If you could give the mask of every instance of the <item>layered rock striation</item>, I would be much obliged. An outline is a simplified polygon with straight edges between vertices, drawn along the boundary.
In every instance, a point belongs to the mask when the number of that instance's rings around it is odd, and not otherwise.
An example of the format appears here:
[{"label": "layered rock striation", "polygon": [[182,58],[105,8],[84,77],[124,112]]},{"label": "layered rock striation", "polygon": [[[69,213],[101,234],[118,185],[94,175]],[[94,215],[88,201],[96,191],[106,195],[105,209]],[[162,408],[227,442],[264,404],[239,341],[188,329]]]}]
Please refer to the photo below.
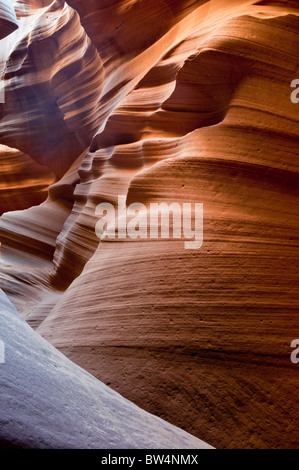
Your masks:
[{"label": "layered rock striation", "polygon": [[[31,326],[71,360],[138,405],[218,447],[297,447],[299,409],[293,392],[298,381],[296,367],[290,362],[290,343],[298,333],[298,147],[299,139],[298,106],[291,101],[291,83],[299,74],[299,12],[297,2],[240,0],[184,1],[103,1],[86,3],[74,0],[47,2],[14,2],[20,27],[6,63],[5,86],[5,106],[0,107],[0,159],[4,168],[12,155],[15,161],[10,166],[17,190],[12,189],[11,177],[3,176],[4,214],[0,220],[0,234],[2,241],[2,267],[1,286]],[[199,250],[185,250],[183,240],[139,239],[101,240],[96,236],[97,206],[104,201],[116,205],[120,194],[128,203],[204,203],[204,242]],[[28,183],[21,165],[28,161],[33,181]],[[23,188],[32,195],[24,209]]]}]

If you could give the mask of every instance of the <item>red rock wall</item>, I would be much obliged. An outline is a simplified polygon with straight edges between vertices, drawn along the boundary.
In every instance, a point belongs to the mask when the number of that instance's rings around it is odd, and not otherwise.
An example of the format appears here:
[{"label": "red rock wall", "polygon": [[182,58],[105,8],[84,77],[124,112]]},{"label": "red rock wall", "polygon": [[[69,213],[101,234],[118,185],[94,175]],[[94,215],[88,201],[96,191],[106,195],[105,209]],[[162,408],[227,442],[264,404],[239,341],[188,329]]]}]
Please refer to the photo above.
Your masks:
[{"label": "red rock wall", "polygon": [[[299,411],[295,393],[299,372],[290,360],[290,342],[299,335],[298,310],[298,178],[299,106],[290,101],[292,79],[299,78],[299,12],[297,2],[240,0],[222,1],[89,1],[72,0],[68,4],[56,1],[50,6],[33,3],[25,14],[23,6],[15,7],[20,20],[20,39],[7,62],[5,107],[0,108],[0,143],[17,149],[57,176],[44,204],[18,213],[5,214],[0,222],[3,245],[2,286],[32,326],[69,358],[138,405],[220,448],[297,447],[298,439],[297,422]],[[182,240],[101,241],[95,236],[96,206],[102,202],[116,203],[118,195],[127,195],[127,202],[202,202],[204,206],[204,242],[200,250],[185,250]]]}]

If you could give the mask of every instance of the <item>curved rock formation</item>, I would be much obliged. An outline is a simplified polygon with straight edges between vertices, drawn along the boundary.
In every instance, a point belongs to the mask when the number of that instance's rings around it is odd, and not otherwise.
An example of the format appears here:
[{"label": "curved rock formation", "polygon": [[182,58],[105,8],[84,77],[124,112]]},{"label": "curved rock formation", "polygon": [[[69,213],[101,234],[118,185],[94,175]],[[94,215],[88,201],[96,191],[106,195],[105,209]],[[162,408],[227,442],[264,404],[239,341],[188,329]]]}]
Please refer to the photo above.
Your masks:
[{"label": "curved rock formation", "polygon": [[1,346],[4,342],[4,364],[0,364],[1,370],[1,387],[7,391],[1,396],[0,429],[0,448],[16,447],[27,448],[69,448],[91,449],[169,448],[208,449],[210,446],[183,431],[140,409],[100,382],[69,360],[43,339],[28,326],[2,292],[0,291]]},{"label": "curved rock formation", "polygon": [[82,27],[77,13],[63,2],[54,1],[50,5],[33,9],[29,2],[21,3],[16,10],[19,17],[20,27],[17,38],[17,44],[7,60],[5,77],[5,107],[0,108],[0,143],[19,149],[41,164],[48,166],[59,177],[63,176],[73,162],[88,146],[101,121],[101,116],[98,109],[98,101],[101,94],[103,75],[100,57]]},{"label": "curved rock formation", "polygon": [[0,3],[0,40],[4,38],[9,35],[18,28],[18,24],[13,5],[12,4],[10,0],[1,0]]},{"label": "curved rock formation", "polygon": [[[293,392],[297,381],[297,369],[290,361],[290,343],[298,333],[298,186],[298,106],[291,102],[291,81],[299,77],[299,11],[297,2],[241,0],[183,1],[104,1],[86,3],[72,0],[51,3],[27,2],[30,8],[26,13],[22,3],[15,6],[20,22],[19,40],[6,63],[5,90],[6,102],[0,117],[0,142],[28,155],[34,165],[43,165],[47,174],[56,175],[45,202],[39,206],[3,215],[0,222],[2,245],[2,287],[32,327],[69,358],[138,405],[218,447],[297,447],[299,409]],[[105,201],[117,205],[118,195],[125,195],[127,205],[138,201],[148,206],[154,202],[199,202],[204,204],[204,243],[200,250],[185,250],[183,240],[99,240],[96,235],[97,205]],[[53,58],[49,64],[49,50]]]},{"label": "curved rock formation", "polygon": [[45,167],[37,163],[28,156],[17,150],[0,145],[0,213],[17,210],[27,209],[32,206],[37,205],[44,201],[47,197],[49,186],[55,182],[55,175]]}]

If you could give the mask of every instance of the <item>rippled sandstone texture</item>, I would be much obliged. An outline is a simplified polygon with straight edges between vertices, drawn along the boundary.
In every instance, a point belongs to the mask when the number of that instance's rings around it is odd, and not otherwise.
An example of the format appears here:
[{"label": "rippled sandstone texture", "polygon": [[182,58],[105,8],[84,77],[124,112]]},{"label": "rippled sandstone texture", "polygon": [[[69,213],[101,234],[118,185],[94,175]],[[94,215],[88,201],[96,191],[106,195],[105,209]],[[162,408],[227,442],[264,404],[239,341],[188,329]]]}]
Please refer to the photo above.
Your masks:
[{"label": "rippled sandstone texture", "polygon": [[[6,213],[1,219],[2,265],[1,286],[31,326],[69,358],[138,405],[218,447],[297,447],[299,438],[297,427],[299,412],[295,391],[298,384],[298,370],[290,361],[290,341],[299,336],[298,307],[298,145],[299,141],[298,106],[290,101],[290,82],[299,75],[299,11],[297,2],[237,0],[191,1],[75,1],[14,3],[20,28],[10,36],[10,51],[6,59],[5,105],[0,107],[0,143],[32,160],[32,192],[37,185],[37,173],[45,185],[52,174],[55,180],[44,203],[19,212]],[[185,250],[183,240],[100,241],[95,234],[95,207],[102,201],[116,203],[119,194],[127,195],[127,202],[202,202],[204,206],[204,244],[200,250]],[[22,173],[15,167],[16,186],[22,187]],[[43,164],[45,177],[34,169]]]},{"label": "rippled sandstone texture", "polygon": [[31,329],[21,317],[1,290],[0,293],[1,338],[5,343],[5,364],[1,364],[1,387],[10,391],[2,396],[1,412],[0,448],[78,448],[82,449],[103,448],[115,449],[132,448],[185,448],[206,449],[211,447],[183,431],[140,409],[74,364]]}]

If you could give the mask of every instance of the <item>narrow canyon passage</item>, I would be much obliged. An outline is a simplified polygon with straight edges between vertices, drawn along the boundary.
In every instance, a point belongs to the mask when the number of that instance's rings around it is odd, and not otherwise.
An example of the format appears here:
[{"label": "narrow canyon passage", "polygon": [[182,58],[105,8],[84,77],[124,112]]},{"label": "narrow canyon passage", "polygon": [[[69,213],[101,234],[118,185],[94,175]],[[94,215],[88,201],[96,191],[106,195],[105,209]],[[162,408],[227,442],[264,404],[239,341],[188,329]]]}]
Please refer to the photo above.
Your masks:
[{"label": "narrow canyon passage", "polygon": [[[293,81],[299,78],[299,2],[240,0],[150,0],[48,1],[36,0],[16,1],[1,0],[0,107],[0,222],[1,262],[0,287],[29,325],[70,360],[134,404],[217,448],[298,448],[299,438],[297,423],[299,408],[295,395],[299,366],[290,361],[291,341],[299,336],[299,236],[298,185],[299,104],[291,99]],[[125,197],[127,206],[138,202],[147,208],[154,203],[203,204],[203,245],[198,249],[186,249],[182,239],[123,238],[114,240],[97,236],[98,205],[106,202],[116,207],[119,195]]]}]

